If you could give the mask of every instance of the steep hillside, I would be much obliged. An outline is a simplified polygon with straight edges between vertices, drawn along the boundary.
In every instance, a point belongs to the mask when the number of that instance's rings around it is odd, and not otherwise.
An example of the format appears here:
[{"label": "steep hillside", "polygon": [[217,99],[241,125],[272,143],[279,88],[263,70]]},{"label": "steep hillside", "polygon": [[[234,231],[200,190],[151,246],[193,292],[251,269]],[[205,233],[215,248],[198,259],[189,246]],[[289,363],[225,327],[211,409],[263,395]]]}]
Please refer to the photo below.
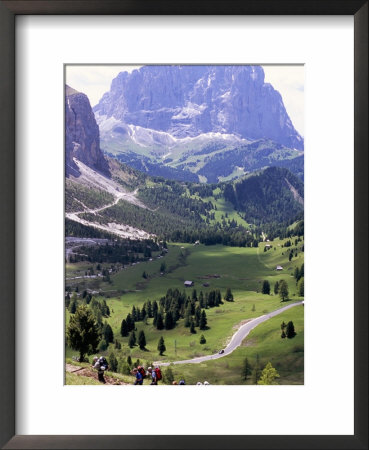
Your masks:
[{"label": "steep hillside", "polygon": [[286,169],[282,168],[270,167],[259,173],[254,174],[236,182],[232,185],[226,185],[224,193],[227,200],[231,202],[237,210],[242,211],[247,219],[255,221],[257,223],[268,223],[272,222],[281,223],[293,220],[298,214],[303,212],[304,196],[304,190],[302,181]]},{"label": "steep hillside", "polygon": [[97,124],[88,99],[86,95],[77,91],[66,85],[65,96],[65,146],[66,168],[66,176],[72,175],[77,176],[81,175],[73,159],[76,158],[91,168],[106,174],[108,174],[108,166],[100,147],[99,128]]},{"label": "steep hillside", "polygon": [[269,168],[236,182],[208,185],[187,182],[183,183],[158,177],[149,177],[113,159],[109,159],[110,178],[94,172],[75,159],[82,176],[67,181],[66,192],[67,218],[80,224],[97,228],[102,231],[116,234],[122,237],[130,237],[144,239],[154,235],[173,241],[194,242],[198,240],[205,243],[224,243],[230,245],[251,245],[261,237],[259,226],[269,224],[277,224],[285,227],[300,217],[303,207],[303,189],[301,181],[287,170],[279,168]]}]

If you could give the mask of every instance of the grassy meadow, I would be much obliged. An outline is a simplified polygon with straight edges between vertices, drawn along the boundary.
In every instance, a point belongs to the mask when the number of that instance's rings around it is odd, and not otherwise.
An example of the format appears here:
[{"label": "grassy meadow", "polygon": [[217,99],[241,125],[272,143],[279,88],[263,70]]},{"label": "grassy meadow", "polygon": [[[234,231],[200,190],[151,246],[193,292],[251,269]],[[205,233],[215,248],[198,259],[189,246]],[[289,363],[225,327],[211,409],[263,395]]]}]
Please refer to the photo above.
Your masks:
[{"label": "grassy meadow", "polygon": [[[295,246],[292,238],[292,247],[286,248],[282,246],[286,240],[277,240],[270,242],[261,242],[258,248],[229,247],[220,245],[209,246],[186,244],[168,244],[168,253],[159,259],[157,255],[153,255],[153,260],[129,266],[112,275],[110,283],[95,279],[74,279],[66,282],[73,290],[78,284],[79,292],[86,288],[111,292],[111,298],[105,298],[112,314],[106,320],[112,327],[115,337],[121,344],[121,350],[113,349],[117,359],[126,359],[129,354],[134,362],[137,358],[145,364],[155,361],[170,362],[215,353],[225,347],[242,321],[260,316],[295,301],[302,300],[297,294],[296,280],[293,276],[295,268],[303,264],[302,241]],[[171,366],[176,378],[185,377],[187,384],[205,380],[215,384],[251,384],[251,379],[243,380],[240,375],[243,362],[247,356],[252,367],[258,353],[262,367],[270,361],[280,374],[279,384],[303,384],[303,329],[303,306],[296,306],[257,326],[244,341],[242,346],[226,357],[204,363]],[[136,337],[142,328],[145,333],[147,343],[145,352],[137,347],[128,348],[128,337],[120,337],[121,322],[132,309],[133,305],[141,307],[147,300],[159,300],[170,287],[185,290],[190,297],[193,289],[205,292],[219,288],[223,297],[227,288],[231,288],[235,302],[225,302],[221,306],[206,309],[208,329],[203,331],[196,328],[196,334],[191,334],[189,328],[184,327],[184,319],[180,319],[173,330],[157,330],[152,324],[152,319],[147,319],[147,324],[136,322]],[[66,265],[66,278],[79,276],[97,264],[83,262]],[[282,303],[279,297],[273,293],[274,283],[282,279],[287,280],[290,299]],[[281,339],[280,323],[294,321],[297,334],[293,339]],[[261,290],[263,280],[269,280],[271,287],[271,295],[262,295]],[[159,356],[157,346],[160,336],[164,337],[166,348],[163,356]],[[288,253],[291,248],[297,251],[297,256],[288,261]],[[70,358],[78,352],[66,347],[66,357]],[[194,281],[194,288],[184,288],[184,280]],[[77,376],[67,376],[67,384],[75,384]],[[206,340],[205,344],[198,343],[203,333]],[[109,354],[114,347],[111,343],[105,354]],[[277,265],[283,265],[283,271],[275,271]],[[267,251],[263,251],[266,244],[273,246]],[[66,325],[69,321],[69,312],[66,310]],[[161,273],[162,263],[165,263],[165,272]],[[149,276],[145,279],[142,275],[144,271]],[[210,284],[205,288],[204,283]]]}]

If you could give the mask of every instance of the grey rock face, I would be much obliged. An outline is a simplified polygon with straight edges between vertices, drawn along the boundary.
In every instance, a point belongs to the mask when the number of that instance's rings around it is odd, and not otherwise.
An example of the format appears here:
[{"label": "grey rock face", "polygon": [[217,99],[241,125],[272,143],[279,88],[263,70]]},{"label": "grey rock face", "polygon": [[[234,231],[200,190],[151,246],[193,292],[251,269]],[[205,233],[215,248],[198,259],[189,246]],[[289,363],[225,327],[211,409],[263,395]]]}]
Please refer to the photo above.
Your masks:
[{"label": "grey rock face", "polygon": [[121,72],[112,82],[110,91],[104,95],[94,110],[101,115],[112,116],[126,123],[160,131],[165,131],[178,138],[197,136],[204,133],[215,132],[234,134],[244,138],[255,139],[266,138],[271,139],[290,148],[303,149],[304,141],[294,127],[285,109],[281,95],[269,84],[264,82],[264,72],[262,66],[145,66],[131,73]]},{"label": "grey rock face", "polygon": [[87,96],[67,86],[66,86],[65,109],[65,140],[66,162],[66,176],[70,175],[79,176],[78,168],[72,159],[74,157],[97,171],[107,174],[109,173],[108,165],[100,148],[99,128],[97,124]]}]

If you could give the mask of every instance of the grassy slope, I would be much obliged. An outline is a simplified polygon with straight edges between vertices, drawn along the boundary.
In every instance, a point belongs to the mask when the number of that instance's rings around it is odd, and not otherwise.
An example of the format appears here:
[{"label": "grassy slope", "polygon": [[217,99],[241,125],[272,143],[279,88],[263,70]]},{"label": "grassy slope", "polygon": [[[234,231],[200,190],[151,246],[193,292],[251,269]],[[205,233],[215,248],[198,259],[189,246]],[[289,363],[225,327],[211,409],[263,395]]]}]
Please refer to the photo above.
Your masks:
[{"label": "grassy slope", "polygon": [[[189,364],[171,367],[176,379],[184,378],[188,384],[193,384],[199,381],[207,381],[212,384],[253,384],[250,376],[246,381],[242,379],[241,372],[243,362],[246,357],[253,368],[258,353],[262,369],[270,361],[280,375],[278,384],[304,384],[304,306],[297,306],[261,324],[252,331],[240,347],[229,356],[220,359],[199,364]],[[280,325],[283,320],[286,324],[289,320],[293,321],[297,335],[292,339],[282,339]]]},{"label": "grassy slope", "polygon": [[[159,337],[163,334],[167,348],[164,360],[184,359],[202,354],[210,354],[222,348],[235,330],[233,327],[245,319],[255,317],[281,307],[279,297],[273,295],[267,296],[260,293],[262,279],[268,279],[273,287],[276,280],[284,279],[288,282],[292,301],[297,301],[295,280],[291,275],[295,266],[300,266],[303,261],[303,253],[299,253],[289,264],[287,254],[279,241],[274,241],[272,250],[263,252],[264,243],[260,244],[259,249],[217,246],[170,245],[168,254],[165,258],[144,263],[125,269],[118,274],[112,277],[111,289],[123,289],[127,292],[119,298],[107,300],[112,313],[108,321],[112,327],[116,338],[122,342],[121,356],[131,354],[133,358],[140,358],[145,361],[151,361],[159,358],[156,348]],[[196,292],[219,288],[224,295],[226,287],[231,287],[235,298],[235,303],[226,303],[218,308],[208,309],[206,312],[210,329],[193,335],[183,325],[183,320],[179,321],[175,329],[168,331],[158,331],[151,324],[151,319],[146,326],[141,322],[137,323],[137,335],[141,328],[145,331],[148,351],[144,352],[135,347],[131,351],[127,345],[128,338],[121,338],[119,334],[121,320],[131,311],[133,305],[141,305],[145,301],[158,299],[170,288],[178,288],[183,291],[183,282],[187,279],[195,281]],[[232,361],[238,362],[237,351],[222,360],[221,364],[228,364]],[[160,265],[165,260],[169,272],[163,276],[159,275]],[[202,366],[192,365],[188,370],[196,376]],[[204,280],[200,278],[210,274],[220,274],[221,278]],[[277,264],[281,264],[285,267],[283,273],[277,273],[274,269]],[[204,346],[198,343],[201,333],[205,335],[207,342]],[[185,260],[179,256],[186,250],[180,247],[186,247],[190,253]],[[147,281],[142,278],[142,273],[145,269],[151,278]],[[282,383],[292,375],[286,370],[283,374]],[[201,286],[206,280],[211,286],[207,288]],[[74,354],[73,350],[67,349],[67,356]],[[228,382],[235,382],[231,376]],[[251,310],[255,304],[255,311]],[[192,288],[187,293],[191,294]]]}]

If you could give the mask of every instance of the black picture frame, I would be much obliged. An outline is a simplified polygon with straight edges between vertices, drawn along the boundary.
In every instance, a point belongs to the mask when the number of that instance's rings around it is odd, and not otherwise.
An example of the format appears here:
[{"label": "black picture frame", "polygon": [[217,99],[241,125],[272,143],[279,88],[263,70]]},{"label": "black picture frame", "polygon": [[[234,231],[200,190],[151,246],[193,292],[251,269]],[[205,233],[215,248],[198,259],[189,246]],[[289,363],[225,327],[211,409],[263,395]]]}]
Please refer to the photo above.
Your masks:
[{"label": "black picture frame", "polygon": [[[368,238],[368,0],[212,0],[177,2],[169,0],[49,0],[33,1],[10,0],[0,2],[0,212],[0,247],[2,254],[0,261],[0,350],[1,360],[6,362],[6,368],[0,369],[0,445],[7,449],[90,449],[99,448],[122,449],[219,449],[223,448],[244,449],[368,449]],[[15,238],[15,139],[15,16],[21,14],[82,14],[93,15],[116,14],[150,14],[263,15],[352,15],[354,19],[354,82],[354,113],[355,125],[354,134],[355,196],[354,201],[355,263],[354,284],[355,355],[354,372],[354,436],[292,436],[138,436],[19,436],[15,435],[15,370],[15,295],[16,291],[15,260],[16,245]]]}]

